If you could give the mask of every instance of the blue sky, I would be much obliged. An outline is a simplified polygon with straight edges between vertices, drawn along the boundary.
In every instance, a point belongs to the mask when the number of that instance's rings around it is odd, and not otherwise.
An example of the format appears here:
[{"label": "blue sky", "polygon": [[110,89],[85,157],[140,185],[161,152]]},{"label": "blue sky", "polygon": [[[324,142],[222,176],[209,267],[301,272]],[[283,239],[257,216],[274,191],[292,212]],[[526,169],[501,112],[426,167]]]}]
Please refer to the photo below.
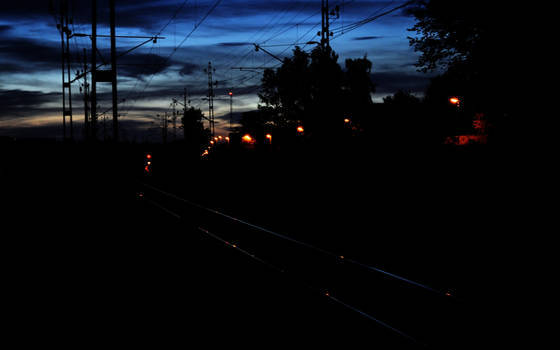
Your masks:
[{"label": "blue sky", "polygon": [[[208,78],[204,71],[210,61],[215,69],[214,79],[218,81],[215,104],[216,126],[218,132],[223,132],[229,120],[229,101],[227,91],[234,90],[234,113],[256,109],[261,71],[239,71],[231,67],[277,66],[279,62],[262,52],[256,52],[252,44],[257,43],[281,58],[290,54],[296,44],[320,39],[315,34],[321,29],[320,1],[252,0],[247,1],[231,0],[175,0],[147,1],[117,0],[117,35],[136,35],[151,36],[160,32],[164,39],[143,46],[122,57],[118,63],[119,99],[127,99],[118,105],[124,138],[147,139],[159,136],[157,115],[170,111],[171,99],[180,97],[187,87],[191,104],[207,113],[206,91]],[[49,1],[26,1],[3,3],[0,19],[0,135],[24,137],[62,137],[60,35],[56,27],[56,16],[49,12]],[[406,30],[414,25],[414,19],[398,11],[351,31],[345,31],[344,26],[400,5],[405,1],[341,1],[330,0],[330,6],[340,5],[340,17],[331,23],[331,29],[343,34],[331,40],[331,46],[339,55],[339,62],[343,67],[345,59],[367,56],[373,63],[372,80],[378,85],[373,99],[377,102],[401,89],[421,95],[430,77],[416,71],[414,64],[419,56],[409,47],[407,37],[413,34]],[[69,0],[73,24],[70,28],[77,33],[91,33],[90,1]],[[83,120],[83,104],[78,82],[72,85],[75,129],[80,130]],[[90,38],[77,37],[70,40],[74,72],[84,48],[91,50]],[[98,34],[109,34],[107,0],[98,0]],[[110,84],[98,84],[100,112],[110,108]],[[140,43],[142,39],[123,39],[117,39],[118,52],[122,52]],[[98,38],[102,58],[109,61],[109,39]],[[218,6],[204,19],[216,2]],[[308,51],[314,46],[301,44]],[[53,0],[55,11],[59,1]]]}]

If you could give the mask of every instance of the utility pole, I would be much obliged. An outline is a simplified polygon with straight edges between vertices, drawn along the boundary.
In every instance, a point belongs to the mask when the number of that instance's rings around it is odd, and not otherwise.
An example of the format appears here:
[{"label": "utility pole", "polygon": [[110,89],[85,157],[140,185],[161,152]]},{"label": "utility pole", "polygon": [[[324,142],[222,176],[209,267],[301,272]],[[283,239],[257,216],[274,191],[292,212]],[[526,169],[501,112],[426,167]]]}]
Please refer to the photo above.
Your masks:
[{"label": "utility pole", "polygon": [[233,120],[232,113],[232,104],[233,92],[231,91],[230,90],[228,94],[230,97],[230,117],[229,126],[230,132],[233,132],[232,124]]},{"label": "utility pole", "polygon": [[176,136],[177,138],[176,129],[177,112],[176,109],[177,102],[174,98],[173,103],[173,114],[172,118],[173,132],[173,139],[175,143],[176,141]]},{"label": "utility pole", "polygon": [[97,137],[97,107],[96,90],[97,76],[96,78],[97,66],[97,0],[92,0],[92,34],[91,38],[92,42],[91,61],[91,76],[92,80],[91,85],[91,94],[90,98],[91,102],[91,138],[94,142]]},{"label": "utility pole", "polygon": [[183,93],[184,101],[183,105],[184,109],[184,116],[186,116],[187,108],[187,90],[185,86],[184,91],[184,95]]},{"label": "utility pole", "polygon": [[72,33],[69,27],[70,20],[68,13],[68,0],[62,0],[60,10],[60,23],[56,24],[60,32],[62,47],[62,87],[63,85],[62,93],[63,115],[63,139],[67,141],[67,131],[66,118],[69,117],[70,140],[73,140],[72,100],[71,95],[71,70],[70,66],[71,62],[70,53],[69,40]]},{"label": "utility pole", "polygon": [[330,50],[330,38],[333,34],[329,28],[329,22],[330,18],[339,18],[340,9],[338,5],[332,10],[329,13],[329,7],[328,0],[322,0],[321,9],[321,13],[322,17],[321,22],[322,27],[321,32],[318,33],[318,36],[321,36],[321,40],[320,44],[323,51]]},{"label": "utility pole", "polygon": [[111,45],[111,70],[112,96],[113,118],[113,142],[118,143],[119,139],[118,121],[117,98],[117,81],[116,48],[116,41],[115,34],[116,36],[115,21],[115,0],[109,0],[110,10],[110,31],[111,39],[110,37]]},{"label": "utility pole", "polygon": [[168,132],[167,134],[168,128],[168,119],[167,110],[163,116],[163,123],[162,134],[162,138],[163,144],[166,144],[167,142],[167,138]]},{"label": "utility pole", "polygon": [[87,53],[85,47],[83,50],[83,57],[84,61],[83,72],[82,72],[84,80],[83,84],[84,104],[84,137],[87,141],[90,137],[90,129],[89,106],[89,86],[87,78],[87,74],[84,73],[87,72]]},{"label": "utility pole", "polygon": [[215,96],[214,93],[214,86],[219,83],[213,81],[213,73],[216,70],[212,68],[211,62],[208,62],[208,68],[204,70],[208,75],[208,93],[209,111],[208,122],[209,120],[210,132],[212,139],[215,133],[214,112],[213,101]]}]

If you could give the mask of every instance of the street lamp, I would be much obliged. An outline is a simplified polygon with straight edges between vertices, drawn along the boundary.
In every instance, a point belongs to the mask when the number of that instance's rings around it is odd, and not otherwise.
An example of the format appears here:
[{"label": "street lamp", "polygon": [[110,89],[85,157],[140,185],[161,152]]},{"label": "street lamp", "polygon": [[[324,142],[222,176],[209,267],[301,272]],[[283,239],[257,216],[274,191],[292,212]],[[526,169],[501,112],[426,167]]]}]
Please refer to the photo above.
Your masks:
[{"label": "street lamp", "polygon": [[232,128],[232,104],[233,92],[231,91],[230,90],[228,94],[230,97],[230,126],[229,124],[230,128],[230,131],[234,130]]},{"label": "street lamp", "polygon": [[451,104],[458,106],[456,107],[459,107],[461,101],[460,100],[458,97],[452,97],[448,99]]},{"label": "street lamp", "polygon": [[242,138],[243,141],[247,143],[252,143],[253,139],[250,134],[245,134]]}]

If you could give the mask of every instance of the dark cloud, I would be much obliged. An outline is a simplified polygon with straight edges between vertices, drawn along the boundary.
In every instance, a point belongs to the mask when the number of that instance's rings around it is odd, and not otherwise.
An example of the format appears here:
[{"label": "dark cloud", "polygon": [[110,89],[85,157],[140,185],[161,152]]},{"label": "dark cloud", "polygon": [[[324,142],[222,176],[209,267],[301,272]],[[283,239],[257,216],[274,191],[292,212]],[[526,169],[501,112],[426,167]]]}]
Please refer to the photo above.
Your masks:
[{"label": "dark cloud", "polygon": [[352,38],[352,40],[356,41],[371,40],[380,39],[384,38],[381,36],[363,36],[361,37],[356,37]]},{"label": "dark cloud", "polygon": [[15,71],[23,70],[28,71],[50,69],[60,67],[60,60],[61,50],[60,46],[56,46],[51,43],[31,39],[23,38],[9,37],[0,41],[0,64],[5,64],[20,68]]},{"label": "dark cloud", "polygon": [[10,19],[14,19],[14,17],[22,17],[26,18],[38,16],[49,16],[50,8],[49,1],[39,0],[26,0],[25,2],[13,1],[2,1],[2,10],[0,13],[0,18]]},{"label": "dark cloud", "polygon": [[248,46],[252,45],[252,43],[246,42],[222,42],[217,44],[218,46],[231,47],[244,46]]},{"label": "dark cloud", "polygon": [[60,93],[45,93],[37,91],[30,91],[14,89],[15,90],[0,90],[0,107],[0,118],[7,118],[21,116],[28,116],[37,115],[43,113],[48,109],[43,106],[46,104],[55,101],[59,101],[60,97]]},{"label": "dark cloud", "polygon": [[180,75],[183,76],[190,75],[199,70],[200,68],[198,65],[190,63],[186,62],[188,63],[182,63],[182,67],[179,72]]},{"label": "dark cloud", "polygon": [[134,78],[142,79],[146,76],[154,74],[160,73],[170,67],[171,63],[163,57],[159,55],[148,53],[129,53],[118,60],[118,74],[121,75]]}]

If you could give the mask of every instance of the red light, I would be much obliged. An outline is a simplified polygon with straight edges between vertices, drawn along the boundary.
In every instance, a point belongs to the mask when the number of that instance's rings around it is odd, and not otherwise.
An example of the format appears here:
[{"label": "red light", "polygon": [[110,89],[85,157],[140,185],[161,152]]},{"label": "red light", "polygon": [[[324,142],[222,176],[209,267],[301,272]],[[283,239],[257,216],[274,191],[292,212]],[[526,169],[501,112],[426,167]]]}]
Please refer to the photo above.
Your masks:
[{"label": "red light", "polygon": [[228,94],[230,95],[228,96],[233,96],[233,92],[230,91]]},{"label": "red light", "polygon": [[152,157],[152,155],[151,154],[147,154],[146,157],[147,159],[151,159]]}]

